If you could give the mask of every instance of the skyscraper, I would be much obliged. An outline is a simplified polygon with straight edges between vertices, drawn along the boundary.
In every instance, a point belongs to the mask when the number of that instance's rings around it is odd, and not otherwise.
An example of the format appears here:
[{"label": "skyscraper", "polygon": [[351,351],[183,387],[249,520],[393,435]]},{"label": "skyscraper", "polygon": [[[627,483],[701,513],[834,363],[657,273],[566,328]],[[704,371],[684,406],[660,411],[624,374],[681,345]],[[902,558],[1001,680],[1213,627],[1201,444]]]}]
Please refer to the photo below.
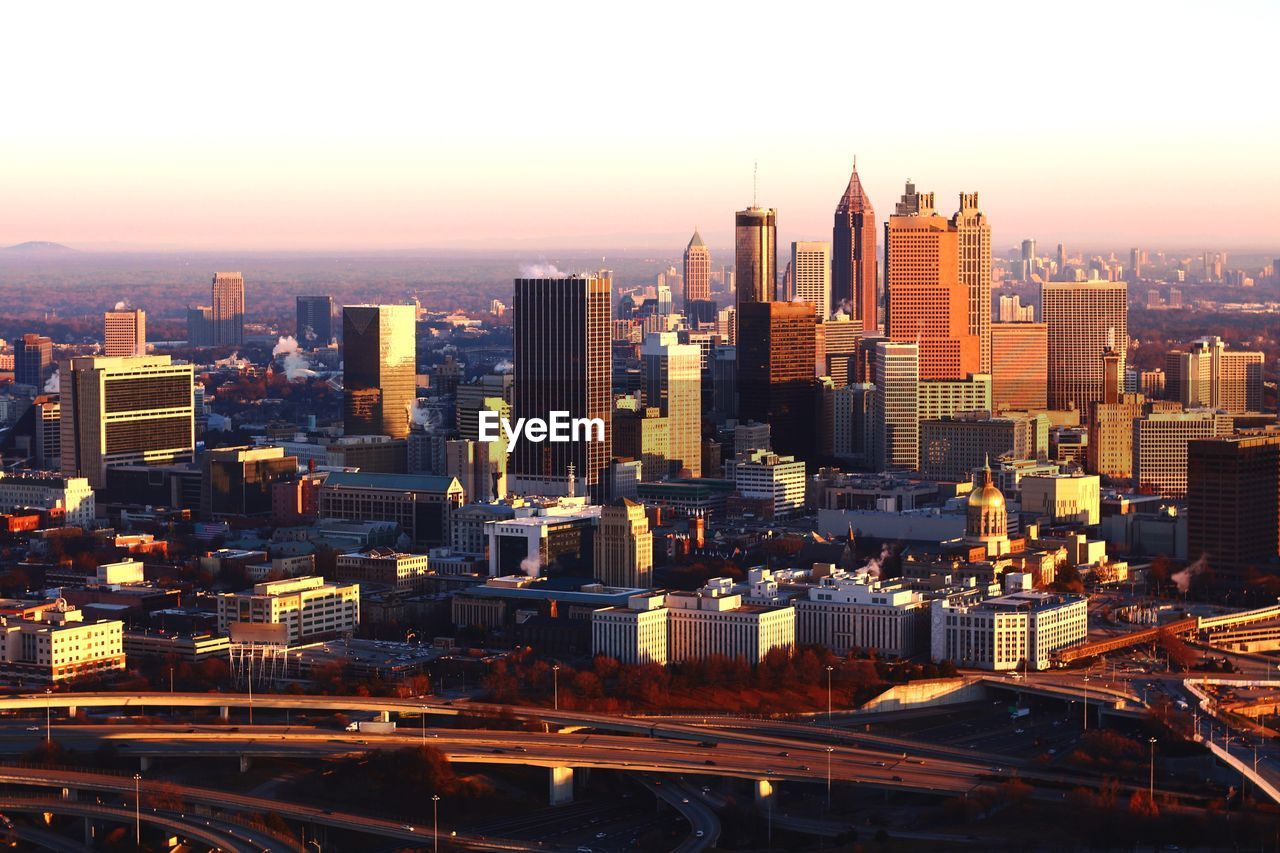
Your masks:
[{"label": "skyscraper", "polygon": [[1199,439],[1187,442],[1187,548],[1190,559],[1205,557],[1212,571],[1243,575],[1250,566],[1262,568],[1280,553],[1280,433],[1247,433],[1228,437]]},{"label": "skyscraper", "polygon": [[752,420],[769,424],[773,431],[775,449],[780,453],[808,459],[817,451],[817,388],[814,372],[816,357],[816,323],[815,306],[802,302],[756,302],[741,304],[738,315],[737,367],[739,419],[744,422]]},{"label": "skyscraper", "polygon": [[1142,278],[1142,253],[1140,249],[1136,248],[1131,248],[1130,253],[1130,271],[1129,280],[1138,280]]},{"label": "skyscraper", "polygon": [[674,331],[648,334],[641,349],[645,403],[649,407],[657,407],[668,420],[669,445],[666,459],[676,470],[688,469],[691,476],[701,477],[701,348],[695,344],[680,344]]},{"label": "skyscraper", "polygon": [[213,335],[212,308],[208,306],[189,306],[187,310],[187,324],[188,336],[187,343],[193,347],[209,347],[214,345]]},{"label": "skyscraper", "polygon": [[886,333],[891,341],[918,342],[920,379],[962,379],[981,370],[981,347],[979,338],[970,333],[970,306],[969,291],[959,278],[959,234],[956,227],[933,209],[933,193],[918,194],[910,183],[896,209],[915,211],[908,214],[895,213],[885,225],[885,278],[887,298]]},{"label": "skyscraper", "polygon": [[618,498],[602,508],[594,541],[594,560],[595,576],[606,586],[636,589],[650,587],[653,561],[653,546],[652,537],[644,505],[625,498]]},{"label": "skyscraper", "polygon": [[1030,238],[1022,240],[1021,249],[1021,277],[1024,281],[1030,280],[1034,269],[1036,257],[1036,251],[1035,240]]},{"label": "skyscraper", "polygon": [[333,297],[325,296],[297,296],[296,301],[296,316],[295,337],[299,346],[308,349],[326,348],[332,339]]},{"label": "skyscraper", "polygon": [[412,305],[355,305],[343,307],[343,337],[344,435],[384,435],[399,439],[407,438],[410,426],[410,411],[416,399],[416,343],[415,310]]},{"label": "skyscraper", "polygon": [[213,342],[214,346],[233,345],[241,345],[244,341],[245,292],[243,275],[238,272],[219,272],[214,274],[212,285],[212,306]]},{"label": "skyscraper", "polygon": [[521,278],[514,281],[514,385],[512,401],[513,418],[549,418],[552,412],[564,411],[574,418],[600,418],[604,423],[603,441],[535,442],[521,440],[515,447],[510,461],[514,490],[547,494],[567,494],[572,472],[577,494],[599,495],[602,474],[612,456],[611,327],[611,273],[603,271],[589,275],[572,275],[556,278]]},{"label": "skyscraper", "polygon": [[1232,433],[1232,420],[1230,416],[1207,410],[1188,412],[1153,412],[1133,421],[1132,461],[1132,476],[1136,487],[1167,498],[1181,499],[1186,495],[1188,469],[1188,442],[1195,439],[1222,437]]},{"label": "skyscraper", "polygon": [[991,331],[992,369],[992,404],[995,411],[1046,409],[1048,402],[1047,395],[1048,347],[1047,326],[1043,323],[1025,322],[993,323]]},{"label": "skyscraper", "polygon": [[832,278],[832,246],[828,242],[802,241],[791,243],[792,292],[794,300],[806,302],[814,305],[819,320],[825,319],[830,313]]},{"label": "skyscraper", "polygon": [[961,193],[959,211],[952,217],[951,224],[958,232],[959,250],[959,279],[968,291],[968,331],[979,339],[981,372],[991,372],[991,317],[992,313],[991,284],[992,276],[991,229],[986,217],[979,208],[979,197],[976,193]]},{"label": "skyscraper", "polygon": [[1124,282],[1063,282],[1045,283],[1042,288],[1042,316],[1048,331],[1048,380],[1049,408],[1054,409],[1074,408],[1083,414],[1088,412],[1090,402],[1101,401],[1103,394],[1103,364],[1098,355],[1111,345],[1120,355],[1120,371],[1123,376],[1129,341],[1127,326],[1127,288]]},{"label": "skyscraper", "polygon": [[1262,406],[1264,353],[1255,351],[1228,351],[1220,337],[1208,336],[1194,340],[1188,347],[1167,353],[1165,359],[1166,397],[1181,402],[1185,408],[1215,408],[1234,413],[1261,411]]},{"label": "skyscraper", "polygon": [[875,471],[917,470],[919,466],[919,349],[915,343],[878,341],[873,344],[872,371],[874,389],[871,402],[871,446],[872,466]]},{"label": "skyscraper", "polygon": [[684,294],[685,312],[690,313],[689,305],[690,301],[705,301],[710,299],[710,281],[711,257],[709,249],[703,241],[696,227],[695,231],[685,250],[683,259],[684,279]]},{"label": "skyscraper", "polygon": [[14,380],[16,384],[31,386],[39,393],[44,391],[46,384],[55,370],[52,353],[52,340],[44,336],[33,334],[24,334],[14,345]]},{"label": "skyscraper", "polygon": [[737,212],[735,218],[735,272],[736,302],[738,306],[753,302],[770,302],[775,299],[777,258],[776,253],[776,209],[765,210],[754,206],[745,210]]},{"label": "skyscraper", "polygon": [[850,317],[860,322],[862,331],[875,333],[878,328],[877,240],[874,209],[860,182],[855,162],[848,185],[836,208],[832,240],[832,287],[830,313],[846,306]]},{"label": "skyscraper", "polygon": [[104,341],[103,354],[110,357],[126,357],[146,355],[146,316],[144,311],[139,309],[115,310],[106,312],[104,316]]},{"label": "skyscraper", "polygon": [[107,468],[114,465],[151,464],[192,461],[194,456],[194,372],[190,364],[173,364],[169,356],[140,357],[77,357],[61,362],[60,427],[61,470],[64,475],[86,477],[95,489],[105,487]]}]

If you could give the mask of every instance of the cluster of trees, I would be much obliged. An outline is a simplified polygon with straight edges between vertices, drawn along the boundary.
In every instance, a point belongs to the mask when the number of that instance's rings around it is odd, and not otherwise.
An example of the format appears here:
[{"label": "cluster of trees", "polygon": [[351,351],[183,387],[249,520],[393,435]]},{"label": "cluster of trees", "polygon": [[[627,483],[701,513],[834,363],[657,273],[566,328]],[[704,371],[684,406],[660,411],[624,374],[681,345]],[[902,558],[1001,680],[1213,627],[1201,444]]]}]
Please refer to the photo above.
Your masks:
[{"label": "cluster of trees", "polygon": [[553,705],[557,683],[559,707],[608,712],[676,710],[699,711],[711,709],[744,713],[778,714],[821,711],[827,709],[829,666],[832,708],[853,708],[883,691],[889,685],[915,679],[955,675],[955,665],[892,663],[869,656],[850,655],[842,660],[823,647],[802,647],[793,652],[773,650],[754,668],[743,659],[716,655],[667,667],[654,664],[623,664],[611,657],[597,656],[588,667],[578,668],[561,664],[557,674],[550,663],[521,654],[495,664],[485,682],[493,702]]}]

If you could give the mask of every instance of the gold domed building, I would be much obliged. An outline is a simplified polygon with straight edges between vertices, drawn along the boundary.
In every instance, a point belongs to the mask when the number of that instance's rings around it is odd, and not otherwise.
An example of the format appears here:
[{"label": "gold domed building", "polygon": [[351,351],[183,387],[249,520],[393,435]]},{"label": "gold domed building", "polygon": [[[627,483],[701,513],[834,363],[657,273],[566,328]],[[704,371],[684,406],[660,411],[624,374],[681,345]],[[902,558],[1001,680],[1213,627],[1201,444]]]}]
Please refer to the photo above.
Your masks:
[{"label": "gold domed building", "polygon": [[1010,554],[1010,543],[1007,533],[1007,513],[1004,495],[993,482],[988,460],[984,465],[984,483],[972,491],[968,499],[965,542],[972,545],[985,547],[988,558]]}]

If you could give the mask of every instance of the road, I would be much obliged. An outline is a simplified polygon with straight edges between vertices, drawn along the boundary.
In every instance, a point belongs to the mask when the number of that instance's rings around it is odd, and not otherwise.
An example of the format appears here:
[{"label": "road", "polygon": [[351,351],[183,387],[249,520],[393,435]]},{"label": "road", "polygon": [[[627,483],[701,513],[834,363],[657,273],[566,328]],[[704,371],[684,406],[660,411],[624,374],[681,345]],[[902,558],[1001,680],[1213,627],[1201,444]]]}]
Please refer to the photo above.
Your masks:
[{"label": "road", "polygon": [[683,843],[674,849],[673,853],[696,853],[713,848],[719,839],[721,828],[719,818],[694,790],[674,779],[666,781],[643,775],[639,780],[647,789],[677,810],[690,825],[691,834]]},{"label": "road", "polygon": [[[153,786],[145,779],[142,785],[144,796],[152,790],[179,797],[188,804],[231,811],[274,812],[285,818],[422,844],[430,833],[398,822],[324,809],[272,799],[256,798],[225,791],[165,782]],[[0,784],[5,784],[111,792],[122,796],[125,802],[133,796],[134,780],[130,777],[70,770],[18,767],[0,767]],[[481,850],[548,850],[546,846],[458,834],[450,838],[452,845]],[[67,814],[69,808],[106,808],[90,804],[59,799],[50,801],[59,804],[58,812]],[[0,811],[4,810],[9,800],[0,800]],[[131,809],[121,809],[128,812],[129,820],[133,817]],[[191,825],[193,831],[200,829]]]},{"label": "road", "polygon": [[[264,846],[260,837],[243,829],[236,833],[217,831],[209,826],[201,826],[191,820],[162,814],[144,814],[140,816],[144,823],[159,826],[178,835],[230,853],[269,853],[280,848],[275,844]],[[136,817],[132,807],[116,807],[50,797],[26,799],[7,796],[0,798],[0,812],[49,813],[102,819],[132,827]]]},{"label": "road", "polygon": [[[511,732],[461,729],[433,729],[427,739],[411,729],[391,735],[338,732],[298,726],[253,726],[231,731],[225,726],[89,724],[53,726],[54,740],[69,748],[90,751],[107,742],[121,755],[159,757],[331,757],[378,749],[399,749],[428,743],[455,762],[605,769],[628,772],[653,772],[811,783],[826,776],[827,747],[794,739],[767,738],[767,743],[724,742],[717,746],[693,746],[686,740],[579,733],[519,733],[518,740]],[[976,775],[1001,773],[990,759],[904,758],[903,753],[843,746],[834,748],[830,764],[832,781],[915,791],[967,791],[973,787]],[[42,741],[45,731],[30,732],[24,724],[0,724],[0,753],[22,755]],[[706,729],[698,729],[706,744],[713,743]]]}]

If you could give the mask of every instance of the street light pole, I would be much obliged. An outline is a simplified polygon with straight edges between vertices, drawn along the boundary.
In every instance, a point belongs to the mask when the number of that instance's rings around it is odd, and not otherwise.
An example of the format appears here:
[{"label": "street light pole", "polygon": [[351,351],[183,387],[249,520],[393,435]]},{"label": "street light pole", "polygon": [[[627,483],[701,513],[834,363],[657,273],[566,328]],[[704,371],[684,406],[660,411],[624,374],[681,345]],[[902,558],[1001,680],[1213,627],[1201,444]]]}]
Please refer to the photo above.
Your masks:
[{"label": "street light pole", "polygon": [[135,773],[133,777],[135,784],[135,839],[136,845],[140,847],[140,782],[141,778],[140,774]]},{"label": "street light pole", "polygon": [[433,853],[438,852],[438,803],[441,799],[438,795],[432,794],[433,808]]},{"label": "street light pole", "polygon": [[1149,802],[1154,809],[1154,747],[1158,740],[1154,737],[1149,737],[1150,753],[1149,776]]},{"label": "street light pole", "polygon": [[826,668],[827,675],[828,699],[827,705],[828,717],[828,727],[833,729],[832,716],[832,686],[833,666],[829,665]]},{"label": "street light pole", "polygon": [[46,688],[45,692],[46,698],[46,742],[47,744],[51,743],[51,688]]},{"label": "street light pole", "polygon": [[558,664],[552,666],[553,674],[553,694],[554,710],[558,710],[558,673],[560,668]]},{"label": "street light pole", "polygon": [[830,746],[826,748],[827,756],[827,809],[829,812],[831,808],[832,790],[832,781],[831,766],[832,754],[835,748]]},{"label": "street light pole", "polygon": [[424,704],[421,708],[421,739],[422,747],[425,748],[426,744],[425,719],[426,719],[428,707]]},{"label": "street light pole", "polygon": [[1087,675],[1083,677],[1084,685],[1084,695],[1082,721],[1083,719],[1083,729],[1087,732],[1088,722],[1088,677]]}]

